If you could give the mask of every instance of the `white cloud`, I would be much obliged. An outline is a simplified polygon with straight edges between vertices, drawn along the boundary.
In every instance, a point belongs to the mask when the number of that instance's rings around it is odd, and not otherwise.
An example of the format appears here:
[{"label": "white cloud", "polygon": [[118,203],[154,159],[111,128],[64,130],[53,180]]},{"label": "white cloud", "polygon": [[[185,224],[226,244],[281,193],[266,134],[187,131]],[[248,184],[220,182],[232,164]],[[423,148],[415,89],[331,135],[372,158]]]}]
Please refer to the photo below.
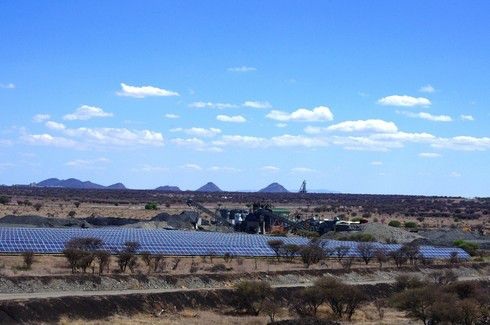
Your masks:
[{"label": "white cloud", "polygon": [[247,121],[246,118],[240,115],[233,116],[225,115],[220,115],[216,116],[216,118],[217,120],[222,122],[237,123],[243,123]]},{"label": "white cloud", "polygon": [[65,164],[65,165],[76,168],[91,169],[96,169],[103,168],[103,165],[110,163],[110,160],[106,158],[102,157],[102,158],[93,159],[91,160],[81,159],[77,159],[69,161]]},{"label": "white cloud", "polygon": [[371,165],[375,166],[379,166],[384,164],[383,163],[382,161],[373,161],[372,160]]},{"label": "white cloud", "polygon": [[307,167],[294,167],[296,168],[292,168],[291,171],[293,173],[310,173],[315,172],[315,170]]},{"label": "white cloud", "polygon": [[401,106],[405,107],[422,106],[430,106],[432,102],[428,99],[423,97],[415,97],[404,95],[394,95],[390,96],[384,97],[378,100],[378,104],[386,106]]},{"label": "white cloud", "polygon": [[93,118],[106,117],[110,117],[114,115],[112,113],[104,112],[102,108],[92,106],[84,105],[80,106],[82,107],[77,108],[75,112],[70,114],[65,115],[63,118],[65,120],[87,120]]},{"label": "white cloud", "polygon": [[40,123],[50,119],[52,117],[48,114],[37,114],[32,118],[33,122]]},{"label": "white cloud", "polygon": [[352,132],[369,132],[390,133],[394,133],[398,131],[398,129],[395,123],[377,119],[370,119],[366,120],[346,121],[324,128],[309,126],[305,128],[305,132],[311,134],[318,134],[327,131]]},{"label": "white cloud", "polygon": [[474,121],[474,117],[472,115],[468,115],[462,114],[461,116],[460,114],[460,119],[464,121]]},{"label": "white cloud", "polygon": [[47,121],[45,124],[45,125],[48,129],[55,130],[64,130],[66,128],[64,124],[52,121]]},{"label": "white cloud", "polygon": [[0,88],[5,89],[14,89],[16,88],[15,84],[11,83],[7,83],[9,84],[0,84]]},{"label": "white cloud", "polygon": [[261,171],[268,172],[277,172],[281,169],[275,166],[269,165],[266,166],[262,166],[260,169]]},{"label": "white cloud", "polygon": [[252,148],[262,147],[267,143],[265,138],[251,136],[233,135],[224,135],[221,139],[213,142],[213,144],[220,147],[223,146],[240,146]]},{"label": "white cloud", "polygon": [[429,84],[427,85],[426,85],[420,88],[419,91],[425,93],[433,93],[435,92],[435,88],[431,85]]},{"label": "white cloud", "polygon": [[176,138],[171,140],[172,143],[177,146],[191,149],[199,151],[221,152],[222,152],[222,148],[215,146],[211,146],[207,143],[201,139],[195,137],[193,138]]},{"label": "white cloud", "polygon": [[152,86],[131,86],[121,82],[121,91],[118,91],[116,94],[120,96],[124,96],[138,98],[143,98],[153,96],[161,96],[165,97],[174,96],[181,96],[177,92],[164,89]]},{"label": "white cloud", "polygon": [[189,170],[199,171],[202,170],[202,167],[196,164],[188,163],[189,164],[185,164],[181,166],[181,168]]},{"label": "white cloud", "polygon": [[166,115],[165,113],[165,118],[170,119],[176,119],[180,118],[180,116],[176,114],[168,113]]},{"label": "white cloud", "polygon": [[236,72],[241,73],[252,72],[258,70],[254,67],[246,66],[239,66],[235,67],[231,67],[226,70],[229,72]]},{"label": "white cloud", "polygon": [[14,143],[10,140],[6,139],[0,139],[0,146],[5,146],[3,147],[10,146]]},{"label": "white cloud", "polygon": [[421,152],[423,153],[419,153],[418,156],[424,158],[437,158],[441,157],[441,154],[432,152]]},{"label": "white cloud", "polygon": [[274,125],[279,128],[283,128],[287,127],[287,124],[285,123],[278,123]]},{"label": "white cloud", "polygon": [[451,177],[457,178],[462,176],[459,172],[453,171],[448,175]]},{"label": "white cloud", "polygon": [[450,138],[439,138],[434,141],[431,145],[433,147],[464,151],[485,151],[490,149],[490,137],[484,137],[462,136],[457,136]]},{"label": "white cloud", "polygon": [[251,108],[264,109],[268,109],[272,108],[272,106],[269,102],[265,101],[245,101],[242,105],[245,107]]},{"label": "white cloud", "polygon": [[236,108],[237,106],[238,105],[227,103],[223,103],[207,102],[197,101],[199,102],[194,102],[190,104],[189,103],[189,107],[194,108],[202,108],[221,109]]},{"label": "white cloud", "polygon": [[308,137],[300,135],[292,135],[284,134],[286,135],[277,136],[270,138],[270,144],[274,146],[283,147],[304,147],[308,148],[319,147],[323,147],[329,145],[326,139],[312,137]]},{"label": "white cloud", "polygon": [[56,137],[46,133],[42,134],[23,134],[22,139],[27,143],[33,145],[55,146],[56,147],[73,148],[79,144],[75,141],[67,138],[61,137]]},{"label": "white cloud", "polygon": [[208,169],[208,170],[216,172],[238,172],[242,170],[233,167],[223,166],[213,166]]},{"label": "white cloud", "polygon": [[158,172],[165,172],[169,171],[169,168],[165,166],[161,166],[148,164],[144,164],[137,168],[133,168],[132,171],[139,172],[151,173]]},{"label": "white cloud", "polygon": [[221,133],[221,130],[217,128],[207,128],[194,127],[186,129],[180,128],[176,128],[169,130],[172,132],[182,132],[189,135],[199,137],[213,137]]},{"label": "white cloud", "polygon": [[426,112],[412,113],[414,112],[400,111],[402,112],[397,112],[399,113],[412,118],[418,118],[430,121],[439,122],[452,122],[453,120],[450,116],[446,115],[434,115]]},{"label": "white cloud", "polygon": [[333,115],[329,108],[325,106],[320,106],[314,108],[311,110],[305,108],[301,108],[295,111],[290,113],[282,111],[273,110],[266,115],[267,118],[279,121],[281,122],[296,121],[316,122],[323,121],[329,121],[333,120]]}]

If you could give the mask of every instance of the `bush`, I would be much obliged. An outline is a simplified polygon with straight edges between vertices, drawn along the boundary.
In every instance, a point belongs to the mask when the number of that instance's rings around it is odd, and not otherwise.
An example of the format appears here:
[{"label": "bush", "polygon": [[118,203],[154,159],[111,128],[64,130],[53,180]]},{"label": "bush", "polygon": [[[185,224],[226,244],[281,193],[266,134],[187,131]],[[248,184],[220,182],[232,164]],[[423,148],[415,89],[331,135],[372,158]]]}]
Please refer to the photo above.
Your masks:
[{"label": "bush", "polygon": [[76,212],[72,210],[70,212],[69,210],[68,216],[70,217],[74,217],[76,214]]},{"label": "bush", "polygon": [[282,247],[283,254],[286,260],[290,262],[293,261],[294,257],[300,252],[301,248],[299,245],[293,244],[287,244]]},{"label": "bush", "polygon": [[392,220],[387,224],[392,227],[397,227],[397,228],[401,226],[401,222],[397,220]]},{"label": "bush", "polygon": [[365,263],[367,265],[375,255],[375,248],[373,244],[365,242],[362,242],[357,245],[357,249],[362,259]]},{"label": "bush", "polygon": [[34,253],[31,251],[27,251],[22,253],[23,260],[24,264],[24,266],[23,266],[25,270],[30,270],[32,267],[33,262],[34,264]]},{"label": "bush", "polygon": [[300,255],[303,262],[308,269],[312,264],[316,264],[318,263],[325,258],[325,252],[322,247],[319,246],[315,244],[311,243],[311,244],[303,246],[300,250]]},{"label": "bush", "polygon": [[0,196],[0,204],[5,205],[10,203],[11,199],[10,197],[4,196]]},{"label": "bush", "polygon": [[479,248],[478,244],[469,242],[462,240],[457,240],[453,242],[454,245],[465,250],[468,254],[472,256],[476,256],[477,255],[477,251]]},{"label": "bush", "polygon": [[339,240],[344,241],[348,241],[367,242],[371,242],[375,241],[375,237],[374,236],[370,234],[365,234],[359,233],[357,234],[353,234],[349,236],[343,236],[339,238]]},{"label": "bush", "polygon": [[404,222],[404,227],[406,228],[413,229],[417,228],[417,223],[410,221],[406,221],[408,222]]},{"label": "bush", "polygon": [[242,281],[235,286],[236,302],[236,308],[239,310],[245,310],[246,313],[257,316],[263,308],[265,300],[272,295],[273,291],[269,283],[261,281]]},{"label": "bush", "polygon": [[273,239],[275,240],[269,240],[267,243],[269,247],[273,250],[276,255],[278,262],[280,259],[281,251],[284,245],[284,241],[282,240],[277,240]]},{"label": "bush", "polygon": [[137,256],[135,255],[140,246],[139,242],[129,241],[124,244],[123,250],[118,254],[118,265],[121,272],[125,272],[128,266],[132,274],[137,266]]},{"label": "bush", "polygon": [[145,210],[158,210],[158,208],[157,204],[153,202],[150,202],[145,205]]},{"label": "bush", "polygon": [[101,248],[103,244],[102,240],[98,238],[88,237],[78,237],[72,239],[65,244],[65,248],[63,253],[67,259],[73,274],[79,269],[81,269],[83,273],[86,273],[86,269],[91,266],[95,258],[97,251]]},{"label": "bush", "polygon": [[36,203],[32,206],[34,207],[36,211],[40,211],[40,210],[43,206],[43,204],[38,202],[39,203]]}]

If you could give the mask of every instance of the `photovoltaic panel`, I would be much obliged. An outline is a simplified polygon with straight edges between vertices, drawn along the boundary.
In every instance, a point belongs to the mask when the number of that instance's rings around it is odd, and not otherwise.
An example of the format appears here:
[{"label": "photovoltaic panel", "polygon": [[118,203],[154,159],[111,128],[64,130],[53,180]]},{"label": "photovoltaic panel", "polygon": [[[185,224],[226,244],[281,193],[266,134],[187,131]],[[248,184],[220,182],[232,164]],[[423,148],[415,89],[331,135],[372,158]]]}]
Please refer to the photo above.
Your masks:
[{"label": "photovoltaic panel", "polygon": [[[71,239],[79,237],[92,237],[101,239],[104,244],[103,249],[116,253],[121,250],[127,241],[137,241],[141,246],[139,252],[145,251],[173,256],[223,255],[227,253],[238,256],[271,256],[275,255],[274,251],[268,246],[267,242],[272,239],[278,239],[283,240],[285,244],[305,245],[309,243],[309,239],[302,237],[278,237],[237,233],[226,233],[152,229],[110,228],[83,229],[77,228],[20,228],[0,227],[0,252],[7,253],[20,253],[26,251],[31,251],[38,253],[56,254],[62,252],[66,243]],[[469,255],[463,250],[459,248],[445,247],[421,246],[420,251],[425,258],[449,258],[453,252],[457,252],[459,258],[468,259]],[[350,248],[345,256],[359,257],[360,255],[357,249],[358,242],[329,240],[321,243],[330,251],[340,246],[346,246]],[[394,244],[372,243],[375,248],[389,252],[399,249],[402,245]]]}]

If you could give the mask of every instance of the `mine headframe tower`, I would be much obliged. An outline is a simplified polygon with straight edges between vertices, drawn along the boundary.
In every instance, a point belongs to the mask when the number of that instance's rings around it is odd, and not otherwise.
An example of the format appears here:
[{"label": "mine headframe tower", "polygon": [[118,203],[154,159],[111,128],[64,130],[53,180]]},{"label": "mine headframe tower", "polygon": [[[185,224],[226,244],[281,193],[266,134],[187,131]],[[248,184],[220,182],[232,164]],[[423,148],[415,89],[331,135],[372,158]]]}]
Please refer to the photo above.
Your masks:
[{"label": "mine headframe tower", "polygon": [[299,193],[304,194],[308,193],[307,192],[306,187],[306,182],[304,179],[299,190]]}]

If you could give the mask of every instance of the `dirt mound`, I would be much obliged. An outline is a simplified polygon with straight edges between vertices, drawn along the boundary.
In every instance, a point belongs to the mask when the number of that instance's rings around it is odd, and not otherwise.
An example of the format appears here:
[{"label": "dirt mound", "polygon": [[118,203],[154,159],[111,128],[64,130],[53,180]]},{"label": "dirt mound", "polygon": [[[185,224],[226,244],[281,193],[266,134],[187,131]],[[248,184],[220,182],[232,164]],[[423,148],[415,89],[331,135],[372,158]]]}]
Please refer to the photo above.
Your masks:
[{"label": "dirt mound", "polygon": [[91,227],[84,220],[80,219],[56,218],[52,218],[35,215],[8,215],[0,219],[0,224],[3,226],[15,226],[38,227],[52,228],[55,227]]},{"label": "dirt mound", "polygon": [[169,226],[176,229],[193,229],[199,217],[198,213],[190,211],[185,211],[178,215],[172,215],[165,213],[161,213],[157,215],[150,220],[151,221],[165,222]]}]

